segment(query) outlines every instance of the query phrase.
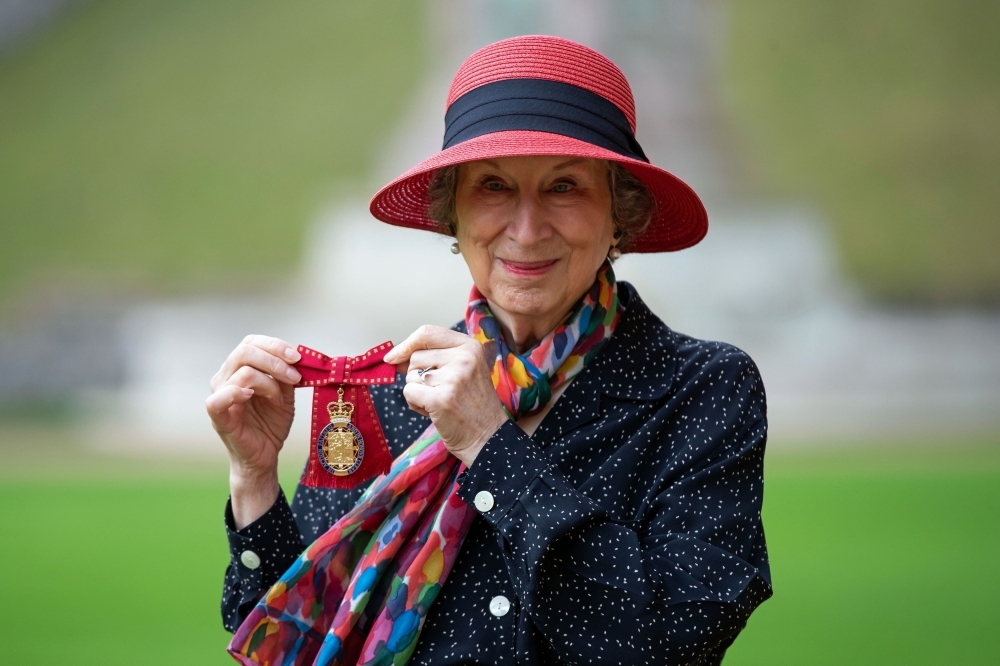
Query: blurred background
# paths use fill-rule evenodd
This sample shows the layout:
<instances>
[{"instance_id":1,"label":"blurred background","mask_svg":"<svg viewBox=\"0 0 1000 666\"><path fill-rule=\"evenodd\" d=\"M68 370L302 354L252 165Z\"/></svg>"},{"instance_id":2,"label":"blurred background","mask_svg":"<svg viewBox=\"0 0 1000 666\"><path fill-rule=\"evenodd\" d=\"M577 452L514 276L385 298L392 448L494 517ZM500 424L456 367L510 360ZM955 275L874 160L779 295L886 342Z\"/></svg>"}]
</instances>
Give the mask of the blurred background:
<instances>
[{"instance_id":1,"label":"blurred background","mask_svg":"<svg viewBox=\"0 0 1000 666\"><path fill-rule=\"evenodd\" d=\"M358 353L387 338L398 341L421 323L451 324L462 316L470 279L445 239L382 225L367 215L367 200L379 186L440 147L446 87L459 63L476 48L503 37L535 33L564 35L603 51L625 71L637 99L639 140L653 161L685 179L704 197L712 225L704 243L680 254L625 257L616 269L673 329L738 344L757 360L768 390L771 423L764 512L776 595L755 613L726 664L996 664L1000 658L1000 259L1000 4L983 0L846 0L835 3L776 0L454 0L355 2L216 0L0 0L0 567L0 638L6 662L25 664L229 664L218 607L227 553L222 517L227 491L227 461L203 411L209 378L244 334L265 333L335 353ZM299 418L281 460L283 485L291 493L306 456L307 424Z\"/></svg>"}]
</instances>

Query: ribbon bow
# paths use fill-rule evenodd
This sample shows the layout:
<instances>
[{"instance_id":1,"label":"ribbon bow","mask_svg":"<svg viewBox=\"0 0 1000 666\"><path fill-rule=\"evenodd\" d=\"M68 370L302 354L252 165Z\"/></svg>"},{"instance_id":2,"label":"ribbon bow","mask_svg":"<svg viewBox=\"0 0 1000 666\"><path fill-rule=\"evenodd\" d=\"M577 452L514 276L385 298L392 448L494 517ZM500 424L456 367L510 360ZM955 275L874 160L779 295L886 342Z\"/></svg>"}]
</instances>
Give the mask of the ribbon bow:
<instances>
[{"instance_id":1,"label":"ribbon bow","mask_svg":"<svg viewBox=\"0 0 1000 666\"><path fill-rule=\"evenodd\" d=\"M388 473L392 458L369 392L369 386L396 383L396 371L394 366L384 363L383 359L393 346L391 342L385 342L356 357L331 357L302 345L297 347L302 359L294 365L303 378L295 388L313 388L310 448L309 460L301 482L307 487L352 488L375 476ZM360 461L356 469L344 475L333 474L321 461L325 436L320 437L325 428L332 423L336 406L346 404L353 408L348 421L358 432Z\"/></svg>"}]
</instances>

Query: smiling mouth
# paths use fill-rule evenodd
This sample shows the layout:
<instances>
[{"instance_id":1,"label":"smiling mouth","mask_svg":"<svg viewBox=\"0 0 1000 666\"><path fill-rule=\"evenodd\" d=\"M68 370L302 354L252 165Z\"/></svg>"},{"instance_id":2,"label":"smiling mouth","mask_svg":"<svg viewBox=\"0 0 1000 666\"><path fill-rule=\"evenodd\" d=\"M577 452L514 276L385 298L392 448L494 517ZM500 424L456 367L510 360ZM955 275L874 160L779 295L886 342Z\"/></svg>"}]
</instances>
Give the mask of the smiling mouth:
<instances>
[{"instance_id":1,"label":"smiling mouth","mask_svg":"<svg viewBox=\"0 0 1000 666\"><path fill-rule=\"evenodd\" d=\"M546 274L551 268L555 266L558 260L541 261L533 262L523 262L500 259L500 262L506 271L511 274L520 277L536 277Z\"/></svg>"}]
</instances>

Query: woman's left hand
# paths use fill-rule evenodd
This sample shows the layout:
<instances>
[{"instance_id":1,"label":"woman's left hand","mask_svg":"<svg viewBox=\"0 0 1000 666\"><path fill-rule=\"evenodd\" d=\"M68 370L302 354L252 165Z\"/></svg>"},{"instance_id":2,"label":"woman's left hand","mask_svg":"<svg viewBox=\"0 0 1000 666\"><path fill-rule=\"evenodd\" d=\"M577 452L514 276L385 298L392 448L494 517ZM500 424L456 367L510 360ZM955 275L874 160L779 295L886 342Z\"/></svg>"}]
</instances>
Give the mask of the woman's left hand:
<instances>
[{"instance_id":1,"label":"woman's left hand","mask_svg":"<svg viewBox=\"0 0 1000 666\"><path fill-rule=\"evenodd\" d=\"M386 355L385 362L396 365L406 376L404 396L412 410L431 418L449 451L467 466L471 466L484 444L509 418L496 393L490 377L490 370L481 344L472 337L441 327L424 325ZM428 369L422 379L417 370Z\"/></svg>"}]
</instances>

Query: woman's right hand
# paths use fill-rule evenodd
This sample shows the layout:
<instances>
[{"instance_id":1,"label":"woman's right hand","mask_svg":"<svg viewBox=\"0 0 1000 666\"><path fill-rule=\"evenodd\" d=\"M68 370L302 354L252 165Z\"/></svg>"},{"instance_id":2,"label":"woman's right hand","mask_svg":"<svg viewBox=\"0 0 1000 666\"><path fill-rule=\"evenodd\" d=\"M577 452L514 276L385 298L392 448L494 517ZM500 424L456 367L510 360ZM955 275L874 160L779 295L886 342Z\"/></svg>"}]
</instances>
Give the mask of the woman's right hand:
<instances>
[{"instance_id":1,"label":"woman's right hand","mask_svg":"<svg viewBox=\"0 0 1000 666\"><path fill-rule=\"evenodd\" d=\"M278 454L289 432L294 415L294 387L302 377L290 364L299 361L300 355L293 346L279 339L260 335L249 335L232 352L210 382L212 393L206 401L206 408L216 431L227 448L230 460L230 481L233 512L237 530L256 520L273 505L279 490L277 471Z\"/></svg>"}]
</instances>

